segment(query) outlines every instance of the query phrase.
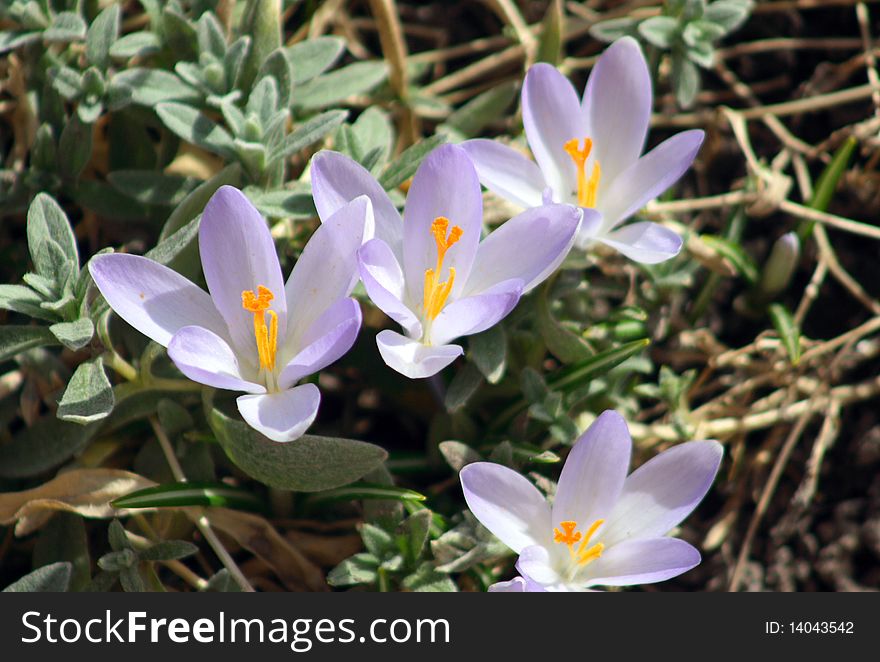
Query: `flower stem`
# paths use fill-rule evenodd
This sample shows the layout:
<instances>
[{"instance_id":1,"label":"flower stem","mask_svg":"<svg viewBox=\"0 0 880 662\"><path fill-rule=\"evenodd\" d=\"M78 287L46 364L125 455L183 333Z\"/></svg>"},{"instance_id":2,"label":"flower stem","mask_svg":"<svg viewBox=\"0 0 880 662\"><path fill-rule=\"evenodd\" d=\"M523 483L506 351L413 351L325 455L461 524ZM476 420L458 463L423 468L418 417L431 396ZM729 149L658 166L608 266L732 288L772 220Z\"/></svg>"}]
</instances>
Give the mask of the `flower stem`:
<instances>
[{"instance_id":1,"label":"flower stem","mask_svg":"<svg viewBox=\"0 0 880 662\"><path fill-rule=\"evenodd\" d=\"M138 372L131 364L124 360L121 356L111 349L108 349L102 356L103 363L112 369L128 381L135 381L138 377Z\"/></svg>"},{"instance_id":2,"label":"flower stem","mask_svg":"<svg viewBox=\"0 0 880 662\"><path fill-rule=\"evenodd\" d=\"M207 518L202 510L198 509L197 513L193 517L195 524L223 564L244 592L254 592L253 588L213 530ZM150 416L149 421L158 440L175 480L179 482L187 482L186 477L172 447L170 440L155 416Z\"/></svg>"}]
</instances>

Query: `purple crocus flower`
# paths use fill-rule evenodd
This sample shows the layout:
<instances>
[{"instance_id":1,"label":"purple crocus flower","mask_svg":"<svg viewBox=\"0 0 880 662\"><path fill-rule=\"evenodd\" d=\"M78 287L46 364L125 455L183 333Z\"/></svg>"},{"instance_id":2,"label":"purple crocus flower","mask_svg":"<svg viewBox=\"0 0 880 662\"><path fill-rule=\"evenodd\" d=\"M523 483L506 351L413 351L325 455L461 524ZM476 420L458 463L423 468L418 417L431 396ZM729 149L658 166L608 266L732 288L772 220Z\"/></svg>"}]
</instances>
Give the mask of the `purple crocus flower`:
<instances>
[{"instance_id":1,"label":"purple crocus flower","mask_svg":"<svg viewBox=\"0 0 880 662\"><path fill-rule=\"evenodd\" d=\"M506 592L542 591L583 591L599 585L618 586L658 582L679 575L700 563L700 553L686 542L667 536L702 500L715 478L723 451L718 441L689 441L662 452L627 477L632 443L625 421L618 413L609 410L600 415L573 447L563 467L552 507L530 481L515 471L496 463L480 462L467 465L459 472L464 495L470 509L484 526L520 556L516 565L522 577L495 586L492 590Z\"/></svg>"},{"instance_id":2,"label":"purple crocus flower","mask_svg":"<svg viewBox=\"0 0 880 662\"><path fill-rule=\"evenodd\" d=\"M495 325L515 307L521 295L542 281L558 267L572 246L581 220L581 211L569 205L552 204L527 211L510 220L482 241L482 197L476 170L463 148L446 144L432 151L417 170L407 197L403 219L383 189L364 168L341 154L323 151L314 157L311 171L313 195L320 216L325 219L354 196L365 194L371 198L376 216L375 236L358 253L361 277L372 302L403 327L405 335L387 329L377 335L379 351L387 365L406 376L418 379L436 374L463 353L463 348L451 342L462 336L478 333Z\"/></svg>"},{"instance_id":3,"label":"purple crocus flower","mask_svg":"<svg viewBox=\"0 0 880 662\"><path fill-rule=\"evenodd\" d=\"M246 392L237 399L238 410L248 424L275 442L291 441L303 435L316 416L321 394L315 384L294 385L301 379L333 363L351 348L361 325L361 307L349 295L356 281L356 253L373 224L372 205L367 197L357 198L329 217L311 237L285 285L272 238L265 220L239 190L223 185L206 205L199 227L199 246L203 270L210 295L175 271L145 257L126 254L111 254L94 257L88 265L93 279L111 308L134 328L168 349L169 357L186 377L212 387Z\"/></svg>"},{"instance_id":4,"label":"purple crocus flower","mask_svg":"<svg viewBox=\"0 0 880 662\"><path fill-rule=\"evenodd\" d=\"M514 203L529 209L549 200L578 205L584 209L584 219L576 243L582 250L595 240L605 244L640 263L654 264L676 256L683 242L676 233L650 221L618 226L680 178L693 161L705 135L699 130L686 131L673 136L642 157L652 109L652 88L648 68L637 41L626 36L613 43L596 62L581 100L570 81L554 67L545 63L534 64L527 73L522 93L524 131L537 165L511 147L486 139L469 140L462 144L474 161L481 182L492 191Z\"/></svg>"}]
</instances>

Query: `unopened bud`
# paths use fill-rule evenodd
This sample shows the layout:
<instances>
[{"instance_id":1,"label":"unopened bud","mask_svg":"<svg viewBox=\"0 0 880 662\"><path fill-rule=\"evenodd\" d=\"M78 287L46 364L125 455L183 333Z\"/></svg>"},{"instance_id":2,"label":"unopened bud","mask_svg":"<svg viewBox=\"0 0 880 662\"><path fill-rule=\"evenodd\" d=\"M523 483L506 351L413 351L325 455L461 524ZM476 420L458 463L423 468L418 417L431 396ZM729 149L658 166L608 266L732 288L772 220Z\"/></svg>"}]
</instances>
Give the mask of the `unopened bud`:
<instances>
[{"instance_id":1,"label":"unopened bud","mask_svg":"<svg viewBox=\"0 0 880 662\"><path fill-rule=\"evenodd\" d=\"M760 295L767 300L772 300L780 293L785 290L789 283L800 256L800 242L795 232L789 232L778 239L774 244L769 257L762 272L759 284Z\"/></svg>"}]
</instances>

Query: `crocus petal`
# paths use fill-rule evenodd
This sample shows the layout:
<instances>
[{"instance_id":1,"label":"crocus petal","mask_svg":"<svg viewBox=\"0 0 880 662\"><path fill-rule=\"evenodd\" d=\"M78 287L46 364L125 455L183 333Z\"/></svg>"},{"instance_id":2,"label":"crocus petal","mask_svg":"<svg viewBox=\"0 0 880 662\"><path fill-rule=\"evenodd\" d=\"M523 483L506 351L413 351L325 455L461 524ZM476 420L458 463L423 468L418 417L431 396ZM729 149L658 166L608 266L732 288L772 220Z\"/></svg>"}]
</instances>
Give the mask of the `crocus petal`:
<instances>
[{"instance_id":1,"label":"crocus petal","mask_svg":"<svg viewBox=\"0 0 880 662\"><path fill-rule=\"evenodd\" d=\"M253 314L242 307L242 292L255 291L261 284L275 295L270 308L278 315L278 338L284 338L286 331L286 301L282 274L275 248L267 223L242 192L230 186L221 186L205 207L199 227L199 249L204 273L214 304L227 324L236 353L250 356L256 364L257 350L254 335Z\"/></svg>"},{"instance_id":2,"label":"crocus petal","mask_svg":"<svg viewBox=\"0 0 880 662\"><path fill-rule=\"evenodd\" d=\"M543 585L555 585L560 583L560 576L553 567L550 552L542 545L533 545L522 549L516 565L517 569L528 581Z\"/></svg>"},{"instance_id":3,"label":"crocus petal","mask_svg":"<svg viewBox=\"0 0 880 662\"><path fill-rule=\"evenodd\" d=\"M608 547L628 538L655 538L665 535L693 511L708 491L717 473L723 453L722 445L714 441L694 441L681 444L667 450L653 458L627 477L620 498L606 524L601 540Z\"/></svg>"},{"instance_id":4,"label":"crocus petal","mask_svg":"<svg viewBox=\"0 0 880 662\"><path fill-rule=\"evenodd\" d=\"M515 552L520 553L526 548L550 542L551 529L550 520L550 508L544 496L530 481L517 472L502 465L489 462L474 462L461 469L460 476L463 493L469 509L480 522L500 540Z\"/></svg>"},{"instance_id":5,"label":"crocus petal","mask_svg":"<svg viewBox=\"0 0 880 662\"><path fill-rule=\"evenodd\" d=\"M481 184L491 191L504 198L525 208L537 207L542 204L543 192L546 187L543 174L537 165L518 151L508 146L492 140L475 139L463 142L460 146L465 150L473 162Z\"/></svg>"},{"instance_id":6,"label":"crocus petal","mask_svg":"<svg viewBox=\"0 0 880 662\"><path fill-rule=\"evenodd\" d=\"M533 582L529 582L524 578L519 576L508 581L498 582L489 586L488 592L520 592L543 591L543 588L539 585ZM527 584L538 588L527 588Z\"/></svg>"},{"instance_id":7,"label":"crocus petal","mask_svg":"<svg viewBox=\"0 0 880 662\"><path fill-rule=\"evenodd\" d=\"M473 164L465 151L457 145L442 145L431 152L418 168L407 196L404 214L403 270L410 300L422 302L425 270L436 268L437 248L431 226L436 217L447 217L451 227L458 226L464 231L460 239L448 250L443 265L443 273L439 275L440 281L445 281L451 267L457 270L451 296L457 298L468 278L480 239L482 227L482 199L479 181Z\"/></svg>"},{"instance_id":8,"label":"crocus petal","mask_svg":"<svg viewBox=\"0 0 880 662\"><path fill-rule=\"evenodd\" d=\"M675 257L680 251L682 246L682 239L677 233L656 223L644 221L629 224L611 232L598 240L613 248L634 261L645 264L656 264Z\"/></svg>"},{"instance_id":9,"label":"crocus petal","mask_svg":"<svg viewBox=\"0 0 880 662\"><path fill-rule=\"evenodd\" d=\"M637 42L632 37L625 37L615 41L599 58L589 78L583 99L584 109L588 114L596 159L600 162L603 180L610 181L636 161L641 153L648 130L652 104L652 84L646 61Z\"/></svg>"},{"instance_id":10,"label":"crocus petal","mask_svg":"<svg viewBox=\"0 0 880 662\"><path fill-rule=\"evenodd\" d=\"M410 337L422 337L422 327L417 316L403 301L405 294L405 285L402 270L390 247L383 241L377 238L366 243L358 252L358 259L361 277L368 295L374 304L403 327Z\"/></svg>"},{"instance_id":11,"label":"crocus petal","mask_svg":"<svg viewBox=\"0 0 880 662\"><path fill-rule=\"evenodd\" d=\"M307 331L302 338L301 343L303 347L284 368L279 379L279 384L282 389L288 388L304 377L314 373L333 363L346 353L354 344L361 325L362 316L360 306L355 299L340 299L325 312Z\"/></svg>"},{"instance_id":12,"label":"crocus petal","mask_svg":"<svg viewBox=\"0 0 880 662\"><path fill-rule=\"evenodd\" d=\"M441 345L437 346L425 345L420 342L407 338L391 330L384 330L378 334L376 339L380 354L387 365L398 372L409 378L422 378L429 377L439 372L463 354L463 348L457 345Z\"/></svg>"},{"instance_id":13,"label":"crocus petal","mask_svg":"<svg viewBox=\"0 0 880 662\"><path fill-rule=\"evenodd\" d=\"M522 293L523 281L519 279L512 279L500 283L480 294L456 300L446 306L432 323L430 335L431 342L440 345L448 343L456 338L481 332L493 326L510 313L516 305Z\"/></svg>"},{"instance_id":14,"label":"crocus petal","mask_svg":"<svg viewBox=\"0 0 880 662\"><path fill-rule=\"evenodd\" d=\"M575 246L579 249L584 250L601 235L604 223L602 214L599 210L591 208L580 208L583 216L579 229L575 238Z\"/></svg>"},{"instance_id":15,"label":"crocus petal","mask_svg":"<svg viewBox=\"0 0 880 662\"><path fill-rule=\"evenodd\" d=\"M365 195L370 198L375 216L375 236L386 242L398 257L402 255L403 222L399 213L386 192L371 174L362 166L350 158L338 152L324 150L316 154L311 160L310 169L313 198L320 218L326 220L347 203L360 195Z\"/></svg>"},{"instance_id":16,"label":"crocus petal","mask_svg":"<svg viewBox=\"0 0 880 662\"><path fill-rule=\"evenodd\" d=\"M208 329L196 326L189 326L181 329L173 336L168 346L168 355L182 373L190 379L199 383L218 388L259 394L267 392L264 387L249 380L243 376L238 360L226 341Z\"/></svg>"},{"instance_id":17,"label":"crocus petal","mask_svg":"<svg viewBox=\"0 0 880 662\"><path fill-rule=\"evenodd\" d=\"M89 263L89 270L98 288L115 313L140 332L163 346L167 346L174 334L185 326L194 325L205 327L221 335L226 335L226 325L207 293L173 270L147 258L125 254L108 254L94 257Z\"/></svg>"},{"instance_id":18,"label":"crocus petal","mask_svg":"<svg viewBox=\"0 0 880 662\"><path fill-rule=\"evenodd\" d=\"M625 420L616 412L610 409L600 415L574 445L566 460L560 476L552 513L554 526L563 521L575 521L581 529L587 528L598 519L607 519L621 492L630 462L631 440Z\"/></svg>"},{"instance_id":19,"label":"crocus petal","mask_svg":"<svg viewBox=\"0 0 880 662\"><path fill-rule=\"evenodd\" d=\"M465 295L477 294L503 281L515 278L524 281L524 293L529 291L557 269L570 250L578 231L582 213L579 208L569 205L558 205L554 204L530 209L507 221L492 233L480 244L474 266L464 291Z\"/></svg>"},{"instance_id":20,"label":"crocus petal","mask_svg":"<svg viewBox=\"0 0 880 662\"><path fill-rule=\"evenodd\" d=\"M586 567L587 586L601 585L618 586L653 583L665 580L683 573L699 564L701 559L698 551L687 542L674 538L665 537L661 538L627 540L605 550L601 557Z\"/></svg>"},{"instance_id":21,"label":"crocus petal","mask_svg":"<svg viewBox=\"0 0 880 662\"><path fill-rule=\"evenodd\" d=\"M249 425L273 441L280 442L292 441L302 436L315 419L320 401L320 392L314 384L305 384L288 390L260 395L245 395L238 398L237 403L240 414Z\"/></svg>"},{"instance_id":22,"label":"crocus petal","mask_svg":"<svg viewBox=\"0 0 880 662\"><path fill-rule=\"evenodd\" d=\"M606 230L612 228L640 209L648 202L662 193L680 178L692 163L702 143L704 135L703 130L690 130L676 134L656 147L614 178L608 189L603 190L599 203L604 216Z\"/></svg>"},{"instance_id":23,"label":"crocus petal","mask_svg":"<svg viewBox=\"0 0 880 662\"><path fill-rule=\"evenodd\" d=\"M348 297L357 280L357 251L361 247L365 229L373 224L372 204L367 196L360 196L342 207L324 221L308 241L286 284L287 305L292 314L285 346L286 352L293 352L304 346L302 337L323 314L340 300Z\"/></svg>"},{"instance_id":24,"label":"crocus petal","mask_svg":"<svg viewBox=\"0 0 880 662\"><path fill-rule=\"evenodd\" d=\"M566 142L575 138L580 141L590 135L589 128L584 122L578 95L569 80L554 67L545 63L537 63L530 68L525 78L522 94L523 122L528 142L546 182L554 191L556 201L567 201L576 191L576 172L574 164L564 148Z\"/></svg>"}]
</instances>

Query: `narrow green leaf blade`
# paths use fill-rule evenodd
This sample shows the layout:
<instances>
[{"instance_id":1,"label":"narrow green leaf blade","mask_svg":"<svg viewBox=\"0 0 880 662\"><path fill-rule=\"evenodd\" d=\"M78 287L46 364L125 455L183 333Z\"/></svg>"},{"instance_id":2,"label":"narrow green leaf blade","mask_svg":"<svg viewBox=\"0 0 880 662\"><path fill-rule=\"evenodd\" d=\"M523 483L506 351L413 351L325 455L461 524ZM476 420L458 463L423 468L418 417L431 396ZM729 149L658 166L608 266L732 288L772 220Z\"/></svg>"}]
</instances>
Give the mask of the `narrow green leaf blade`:
<instances>
[{"instance_id":1,"label":"narrow green leaf blade","mask_svg":"<svg viewBox=\"0 0 880 662\"><path fill-rule=\"evenodd\" d=\"M778 303L769 305L768 309L772 322L785 348L790 362L794 367L798 364L801 356L800 337L800 331L793 317L786 307Z\"/></svg>"},{"instance_id":2,"label":"narrow green leaf blade","mask_svg":"<svg viewBox=\"0 0 880 662\"><path fill-rule=\"evenodd\" d=\"M194 506L211 507L222 507L242 510L263 511L264 503L251 492L221 483L172 483L148 488L128 494L112 502L115 508L133 509L138 508L174 508Z\"/></svg>"}]
</instances>

